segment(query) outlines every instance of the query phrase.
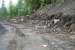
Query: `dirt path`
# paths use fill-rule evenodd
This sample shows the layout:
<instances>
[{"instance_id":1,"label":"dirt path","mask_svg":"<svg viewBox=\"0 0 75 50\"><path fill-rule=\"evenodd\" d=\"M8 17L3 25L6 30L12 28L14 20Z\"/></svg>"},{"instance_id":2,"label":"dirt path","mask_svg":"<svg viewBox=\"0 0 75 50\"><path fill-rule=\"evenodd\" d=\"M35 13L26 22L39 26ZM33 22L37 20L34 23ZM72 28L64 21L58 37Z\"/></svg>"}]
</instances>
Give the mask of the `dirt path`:
<instances>
[{"instance_id":1,"label":"dirt path","mask_svg":"<svg viewBox=\"0 0 75 50\"><path fill-rule=\"evenodd\" d=\"M18 25L14 25L18 28L19 28L21 29L17 30L16 42L17 46L16 44L16 50L75 50L75 48L74 41L71 41L71 39L68 35L62 34L61 33L56 35L57 34L49 34L47 33L43 34L45 33L41 34L37 33L36 31L32 31L32 29L27 27L27 26L20 24ZM72 38L72 40L73 40L73 39Z\"/></svg>"},{"instance_id":2,"label":"dirt path","mask_svg":"<svg viewBox=\"0 0 75 50\"><path fill-rule=\"evenodd\" d=\"M7 23L0 22L0 23L7 31L3 34L2 32L3 35L0 36L0 50L8 50L8 46L11 39L12 40L15 35L15 29L12 27L8 25L4 25Z\"/></svg>"},{"instance_id":3,"label":"dirt path","mask_svg":"<svg viewBox=\"0 0 75 50\"><path fill-rule=\"evenodd\" d=\"M40 34L35 31L34 31L30 28L25 25L21 24L15 24L11 23L12 26L13 24L16 28L16 29L11 26L7 25L2 25L8 30L2 37L1 35L0 42L0 50L75 50L75 46L74 43L75 45L74 41L71 41L69 37L63 34L57 34L59 35L44 33L46 34L42 33L44 34Z\"/></svg>"}]
</instances>

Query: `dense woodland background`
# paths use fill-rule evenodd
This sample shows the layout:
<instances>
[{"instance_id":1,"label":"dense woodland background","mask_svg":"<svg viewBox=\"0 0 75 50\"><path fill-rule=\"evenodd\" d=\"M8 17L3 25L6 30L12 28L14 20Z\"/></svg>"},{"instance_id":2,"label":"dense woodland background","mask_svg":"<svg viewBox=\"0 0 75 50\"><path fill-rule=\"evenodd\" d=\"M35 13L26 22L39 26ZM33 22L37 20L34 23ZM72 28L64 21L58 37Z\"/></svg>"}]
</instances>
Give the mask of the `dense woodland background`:
<instances>
[{"instance_id":1,"label":"dense woodland background","mask_svg":"<svg viewBox=\"0 0 75 50\"><path fill-rule=\"evenodd\" d=\"M6 19L18 16L24 16L29 15L35 12L37 9L42 8L44 7L42 6L45 6L49 4L53 4L54 6L54 4L63 3L65 1L63 0L18 0L18 3L15 5L13 5L11 0L10 0L9 7L7 9L5 6L5 2L6 1L2 0L2 7L0 9L0 19Z\"/></svg>"}]
</instances>

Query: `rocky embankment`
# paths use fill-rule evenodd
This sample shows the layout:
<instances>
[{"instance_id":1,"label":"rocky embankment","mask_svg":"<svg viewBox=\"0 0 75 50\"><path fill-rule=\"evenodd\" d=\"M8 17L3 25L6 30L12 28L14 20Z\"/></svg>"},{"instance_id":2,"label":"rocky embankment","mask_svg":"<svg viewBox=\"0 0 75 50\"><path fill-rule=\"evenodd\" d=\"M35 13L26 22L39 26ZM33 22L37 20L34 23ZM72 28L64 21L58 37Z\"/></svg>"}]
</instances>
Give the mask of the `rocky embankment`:
<instances>
[{"instance_id":1,"label":"rocky embankment","mask_svg":"<svg viewBox=\"0 0 75 50\"><path fill-rule=\"evenodd\" d=\"M75 50L75 44L74 46L75 42L75 16L74 18L75 15L64 15L63 13L59 13L57 14L53 14L50 16L48 16L44 14L43 17L44 17L46 18L41 18L42 16L39 16L35 18L34 17L30 18L20 18L18 22L17 20L14 22L18 24L14 24L14 25L16 28L16 36L15 40L11 40L9 47L10 45L10 50ZM14 21L12 24L13 25Z\"/></svg>"}]
</instances>

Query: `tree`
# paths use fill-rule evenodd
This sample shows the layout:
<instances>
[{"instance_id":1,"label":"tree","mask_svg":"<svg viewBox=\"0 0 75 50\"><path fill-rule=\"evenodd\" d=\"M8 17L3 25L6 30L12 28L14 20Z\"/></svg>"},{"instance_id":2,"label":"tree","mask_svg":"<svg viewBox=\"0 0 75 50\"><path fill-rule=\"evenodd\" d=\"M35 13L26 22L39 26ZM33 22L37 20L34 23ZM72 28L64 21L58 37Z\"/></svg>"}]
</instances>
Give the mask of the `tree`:
<instances>
[{"instance_id":1,"label":"tree","mask_svg":"<svg viewBox=\"0 0 75 50\"><path fill-rule=\"evenodd\" d=\"M23 15L24 10L23 6L24 8L23 0L19 0L17 5L16 5L18 16L19 16Z\"/></svg>"},{"instance_id":2,"label":"tree","mask_svg":"<svg viewBox=\"0 0 75 50\"><path fill-rule=\"evenodd\" d=\"M9 10L8 10L10 18L15 17L13 16L17 16L17 10L16 6L12 5L12 1L10 0L9 6Z\"/></svg>"},{"instance_id":3,"label":"tree","mask_svg":"<svg viewBox=\"0 0 75 50\"><path fill-rule=\"evenodd\" d=\"M0 9L0 19L6 19L8 14L7 11L6 6L5 8L4 0L2 0L2 7Z\"/></svg>"},{"instance_id":4,"label":"tree","mask_svg":"<svg viewBox=\"0 0 75 50\"><path fill-rule=\"evenodd\" d=\"M34 11L35 9L35 11L41 7L45 6L45 5L57 3L60 3L64 0L18 0L18 2L16 6L12 4L12 1L10 0L8 11L6 8L4 2L4 0L2 0L2 6L0 10L0 15L3 16L8 16L12 17L17 16L23 16L32 14ZM66 3L68 0L65 0Z\"/></svg>"},{"instance_id":5,"label":"tree","mask_svg":"<svg viewBox=\"0 0 75 50\"><path fill-rule=\"evenodd\" d=\"M7 16L7 10L4 3L4 0L2 0L2 4L1 11L1 16Z\"/></svg>"}]
</instances>

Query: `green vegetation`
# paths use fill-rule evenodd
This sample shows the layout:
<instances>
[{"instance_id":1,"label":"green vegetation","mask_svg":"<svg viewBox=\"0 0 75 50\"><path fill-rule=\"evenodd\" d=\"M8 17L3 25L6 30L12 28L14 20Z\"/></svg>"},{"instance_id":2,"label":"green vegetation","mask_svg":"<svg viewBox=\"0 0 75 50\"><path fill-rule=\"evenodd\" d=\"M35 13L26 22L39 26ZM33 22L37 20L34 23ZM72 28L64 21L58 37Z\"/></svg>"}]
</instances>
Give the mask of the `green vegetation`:
<instances>
[{"instance_id":1,"label":"green vegetation","mask_svg":"<svg viewBox=\"0 0 75 50\"><path fill-rule=\"evenodd\" d=\"M60 3L64 1L65 0L18 0L18 3L16 5L12 5L12 1L10 1L9 8L6 8L4 2L4 0L2 0L2 7L0 9L0 17L3 18L9 17L10 18L17 16L23 16L32 14L32 13L41 7L42 7L49 4Z\"/></svg>"}]
</instances>

